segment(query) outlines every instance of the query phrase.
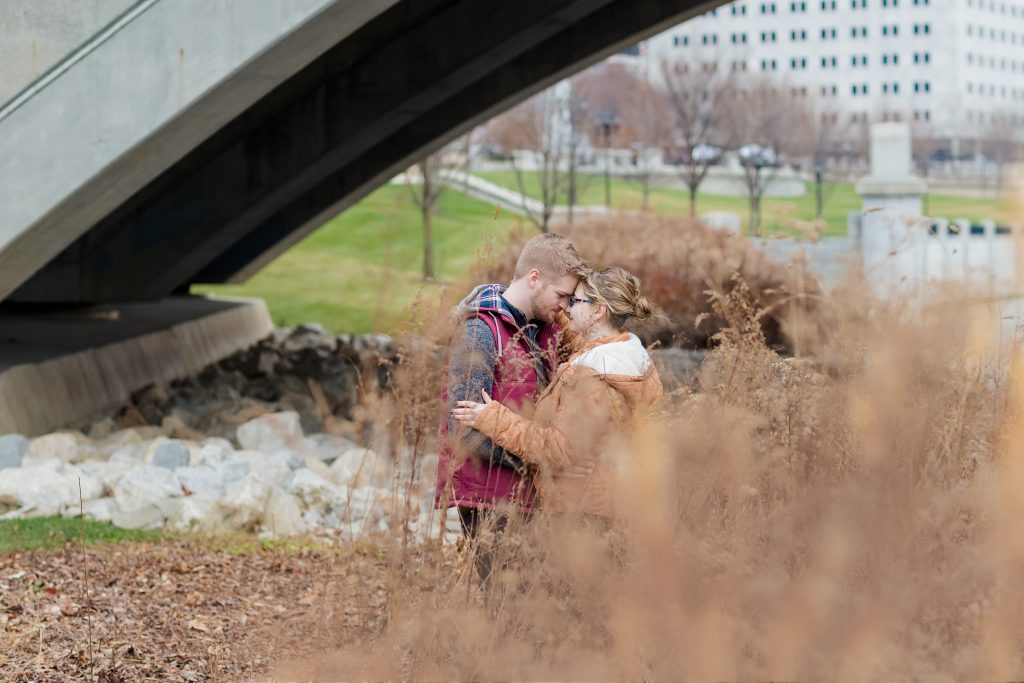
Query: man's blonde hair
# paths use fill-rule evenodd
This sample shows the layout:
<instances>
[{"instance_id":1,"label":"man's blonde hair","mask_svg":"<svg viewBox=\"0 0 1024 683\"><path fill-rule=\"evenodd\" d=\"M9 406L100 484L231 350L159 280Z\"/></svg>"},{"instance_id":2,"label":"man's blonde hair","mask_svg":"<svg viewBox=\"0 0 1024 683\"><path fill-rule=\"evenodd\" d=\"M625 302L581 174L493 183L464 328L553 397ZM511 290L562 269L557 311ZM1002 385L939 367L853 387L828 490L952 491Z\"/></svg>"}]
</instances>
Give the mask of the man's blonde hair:
<instances>
[{"instance_id":1,"label":"man's blonde hair","mask_svg":"<svg viewBox=\"0 0 1024 683\"><path fill-rule=\"evenodd\" d=\"M579 276L587 272L587 267L570 240L557 233L544 233L531 238L524 246L517 261L513 279L518 279L528 274L530 270L537 269L544 279L550 281L569 275Z\"/></svg>"}]
</instances>

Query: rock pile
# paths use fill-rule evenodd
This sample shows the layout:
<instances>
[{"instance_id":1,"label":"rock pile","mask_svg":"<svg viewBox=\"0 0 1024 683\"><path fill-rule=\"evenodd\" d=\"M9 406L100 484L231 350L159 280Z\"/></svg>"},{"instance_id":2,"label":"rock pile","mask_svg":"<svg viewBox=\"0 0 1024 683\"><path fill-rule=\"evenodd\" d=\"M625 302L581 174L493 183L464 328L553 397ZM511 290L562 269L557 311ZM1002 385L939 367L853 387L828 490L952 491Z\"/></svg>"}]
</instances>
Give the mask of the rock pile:
<instances>
[{"instance_id":1,"label":"rock pile","mask_svg":"<svg viewBox=\"0 0 1024 683\"><path fill-rule=\"evenodd\" d=\"M309 324L293 329L279 329L261 342L170 386L145 388L116 413L78 430L61 431L30 439L18 434L0 435L0 516L8 518L49 515L83 515L125 528L164 528L213 534L242 529L272 535L331 533L354 537L406 523L411 532L422 535L439 526L438 513L431 510L436 455L425 455L416 464L417 476L409 476L409 454L395 462L364 446L372 438L349 420L362 388L384 387L395 350L391 339L381 336L335 336ZM457 530L457 517L446 521L448 528Z\"/></svg>"},{"instance_id":2,"label":"rock pile","mask_svg":"<svg viewBox=\"0 0 1024 683\"><path fill-rule=\"evenodd\" d=\"M388 369L397 356L393 339L382 335L334 335L313 324L291 328L280 328L258 343L202 370L199 374L172 383L168 386L150 386L133 395L131 402L110 419L93 425L89 436L100 437L118 427L161 425L168 432L193 438L200 434L230 439L241 422L263 412L293 411L299 414L302 428L309 433L323 430L324 413L347 419L359 399L360 390L386 385ZM323 406L316 405L316 392L323 396Z\"/></svg>"},{"instance_id":3,"label":"rock pile","mask_svg":"<svg viewBox=\"0 0 1024 683\"><path fill-rule=\"evenodd\" d=\"M57 432L29 440L19 435L0 436L0 510L5 518L48 515L84 516L125 528L163 528L212 534L244 529L272 535L335 532L351 538L388 529L396 519L405 520L413 533L425 534L432 519L437 527L437 512L432 512L433 476L437 456L424 455L417 466L420 476L408 477L409 463L395 463L343 437L322 433L305 436L298 413L289 411L260 415L237 428L235 442L219 437L190 440L169 438L152 426L121 429L100 439L91 439L80 432Z\"/></svg>"},{"instance_id":4,"label":"rock pile","mask_svg":"<svg viewBox=\"0 0 1024 683\"><path fill-rule=\"evenodd\" d=\"M395 462L364 446L387 437L350 421L362 389L385 388L397 351L389 337L334 335L309 324L293 329L279 329L266 339L183 380L144 389L116 413L77 430L61 431L30 439L18 434L0 435L0 517L80 515L126 528L163 528L210 533L246 530L275 535L334 533L352 537L392 528L399 521L421 537L441 525L432 504L436 455L425 455L415 464L407 453ZM692 383L703 357L673 349L653 353L669 389ZM458 516L447 515L443 522L449 534L458 533Z\"/></svg>"}]
</instances>

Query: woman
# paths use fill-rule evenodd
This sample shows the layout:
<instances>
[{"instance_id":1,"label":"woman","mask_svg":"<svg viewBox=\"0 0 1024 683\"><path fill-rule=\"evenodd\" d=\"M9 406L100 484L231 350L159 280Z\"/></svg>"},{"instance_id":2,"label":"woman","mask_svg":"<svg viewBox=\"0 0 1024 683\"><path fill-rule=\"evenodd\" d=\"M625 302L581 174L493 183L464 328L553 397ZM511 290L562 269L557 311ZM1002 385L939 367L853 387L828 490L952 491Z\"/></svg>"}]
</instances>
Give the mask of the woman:
<instances>
[{"instance_id":1,"label":"woman","mask_svg":"<svg viewBox=\"0 0 1024 683\"><path fill-rule=\"evenodd\" d=\"M636 413L647 410L662 396L662 387L657 370L637 336L631 332L653 315L651 304L639 292L639 279L619 267L593 272L581 280L569 302L568 329L561 323L572 355L560 367L537 403L532 419L522 417L483 393L483 403L459 400L452 412L455 420L477 430L523 460L538 467L537 487L543 506L549 510L607 517L613 512L608 490L613 467L612 453L625 446L619 440ZM594 462L594 474L584 477L558 476L569 468L584 466Z\"/></svg>"}]
</instances>

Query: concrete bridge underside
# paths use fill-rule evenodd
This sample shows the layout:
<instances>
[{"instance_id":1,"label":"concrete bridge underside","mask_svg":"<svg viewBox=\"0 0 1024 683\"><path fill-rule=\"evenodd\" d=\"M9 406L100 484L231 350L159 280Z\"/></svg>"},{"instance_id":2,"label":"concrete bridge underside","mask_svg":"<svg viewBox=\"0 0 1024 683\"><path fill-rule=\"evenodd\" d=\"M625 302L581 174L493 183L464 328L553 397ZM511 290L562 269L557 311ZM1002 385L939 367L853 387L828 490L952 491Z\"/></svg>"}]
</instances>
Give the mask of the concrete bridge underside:
<instances>
[{"instance_id":1,"label":"concrete bridge underside","mask_svg":"<svg viewBox=\"0 0 1024 683\"><path fill-rule=\"evenodd\" d=\"M93 178L82 178L82 187L103 180L103 207L90 213L87 196L57 205L40 219L49 225L33 244L32 226L0 248L0 300L22 303L90 303L151 300L187 291L191 284L243 281L295 242L423 156L495 114L577 70L719 3L682 0L403 0L379 3L383 8L333 42L322 32L336 30L323 18L347 2L328 3L319 20L307 21L280 44L325 46L303 66L268 88L240 111L209 130L179 139L172 134L190 122L209 123L201 106L186 110ZM135 187L131 160L147 159L159 160ZM230 93L230 81L216 86Z\"/></svg>"}]
</instances>

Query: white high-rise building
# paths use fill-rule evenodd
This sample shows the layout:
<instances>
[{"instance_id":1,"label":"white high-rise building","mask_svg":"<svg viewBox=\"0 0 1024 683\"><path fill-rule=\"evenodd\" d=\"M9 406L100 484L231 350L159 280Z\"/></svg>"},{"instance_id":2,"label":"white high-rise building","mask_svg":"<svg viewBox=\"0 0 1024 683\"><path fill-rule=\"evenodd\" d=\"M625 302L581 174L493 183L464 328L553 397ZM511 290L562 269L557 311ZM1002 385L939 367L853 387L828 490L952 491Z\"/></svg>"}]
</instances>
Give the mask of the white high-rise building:
<instances>
[{"instance_id":1,"label":"white high-rise building","mask_svg":"<svg viewBox=\"0 0 1024 683\"><path fill-rule=\"evenodd\" d=\"M916 122L935 136L949 140L954 154L962 141L980 138L997 117L1024 131L1024 0L739 0L710 11L654 37L642 47L650 74L657 75L662 59L700 63L717 62L719 69L774 76L787 83L796 96L813 98L818 107L836 112L853 123L890 120Z\"/></svg>"}]
</instances>

